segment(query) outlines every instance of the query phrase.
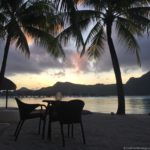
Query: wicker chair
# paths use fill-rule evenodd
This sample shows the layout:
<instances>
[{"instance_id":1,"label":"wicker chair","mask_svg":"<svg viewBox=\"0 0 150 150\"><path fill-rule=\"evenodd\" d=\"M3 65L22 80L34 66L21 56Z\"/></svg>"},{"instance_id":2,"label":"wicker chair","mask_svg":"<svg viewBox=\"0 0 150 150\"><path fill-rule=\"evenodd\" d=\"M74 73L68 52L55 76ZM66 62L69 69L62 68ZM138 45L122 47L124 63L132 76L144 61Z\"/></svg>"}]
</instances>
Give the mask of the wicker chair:
<instances>
[{"instance_id":1,"label":"wicker chair","mask_svg":"<svg viewBox=\"0 0 150 150\"><path fill-rule=\"evenodd\" d=\"M18 106L20 116L20 120L15 131L14 135L15 137L15 141L17 140L18 136L23 125L26 120L31 119L38 118L40 119L39 123L39 127L38 131L40 135L41 124L41 121L43 121L42 137L43 138L44 138L44 134L46 121L46 113L44 109L42 108L46 106L45 105L37 104L29 104L22 102L19 98L15 98ZM42 107L40 108L42 109L38 110L35 109L39 107Z\"/></svg>"},{"instance_id":2,"label":"wicker chair","mask_svg":"<svg viewBox=\"0 0 150 150\"><path fill-rule=\"evenodd\" d=\"M65 146L64 130L63 127L65 124L68 125L68 136L69 134L69 130L70 130L69 128L71 124L72 130L72 138L73 136L73 125L78 123L79 125L80 123L82 135L84 145L86 141L85 142L85 138L84 131L82 121L82 111L84 106L84 102L80 100L72 100L64 103L59 103L59 105L60 106L56 107L58 113L58 117L60 124L61 129L62 141L63 146Z\"/></svg>"}]
</instances>

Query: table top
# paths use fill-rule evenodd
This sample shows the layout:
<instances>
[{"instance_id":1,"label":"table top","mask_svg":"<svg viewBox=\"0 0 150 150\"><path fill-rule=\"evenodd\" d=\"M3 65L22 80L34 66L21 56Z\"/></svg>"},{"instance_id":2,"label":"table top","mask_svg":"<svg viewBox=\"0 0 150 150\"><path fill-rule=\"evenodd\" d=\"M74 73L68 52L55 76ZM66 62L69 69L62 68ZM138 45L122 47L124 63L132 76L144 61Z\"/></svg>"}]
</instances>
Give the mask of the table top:
<instances>
[{"instance_id":1,"label":"table top","mask_svg":"<svg viewBox=\"0 0 150 150\"><path fill-rule=\"evenodd\" d=\"M45 99L41 101L44 101L42 102L52 103L56 100Z\"/></svg>"},{"instance_id":2,"label":"table top","mask_svg":"<svg viewBox=\"0 0 150 150\"><path fill-rule=\"evenodd\" d=\"M41 101L48 103L47 104L48 106L59 102L63 102L58 100L45 99Z\"/></svg>"}]
</instances>

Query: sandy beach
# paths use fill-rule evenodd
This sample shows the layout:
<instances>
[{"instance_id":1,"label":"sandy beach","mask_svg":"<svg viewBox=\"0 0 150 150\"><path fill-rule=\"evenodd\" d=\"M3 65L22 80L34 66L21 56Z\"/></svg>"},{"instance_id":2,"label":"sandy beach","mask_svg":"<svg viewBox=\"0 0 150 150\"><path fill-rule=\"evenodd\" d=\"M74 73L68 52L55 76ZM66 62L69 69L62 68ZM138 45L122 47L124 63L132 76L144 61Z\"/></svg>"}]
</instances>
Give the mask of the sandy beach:
<instances>
[{"instance_id":1,"label":"sandy beach","mask_svg":"<svg viewBox=\"0 0 150 150\"><path fill-rule=\"evenodd\" d=\"M82 139L80 130L79 125L76 125L74 131L74 138L68 138L66 129L66 148L62 147L62 144L60 130L58 122L52 124L52 139L51 141L46 138L42 140L41 136L37 134L37 128L38 120L30 120L25 123L20 134L17 142L15 142L13 134L16 127L17 123L16 121L11 121L7 123L0 123L0 150L42 150L40 149L47 150L59 150L63 149L70 150L111 150L134 149L140 149L145 150L150 149L150 116L146 115L131 115L121 116L106 114L95 113L87 115L83 115L83 120L86 138L86 142L85 146L82 142Z\"/></svg>"}]
</instances>

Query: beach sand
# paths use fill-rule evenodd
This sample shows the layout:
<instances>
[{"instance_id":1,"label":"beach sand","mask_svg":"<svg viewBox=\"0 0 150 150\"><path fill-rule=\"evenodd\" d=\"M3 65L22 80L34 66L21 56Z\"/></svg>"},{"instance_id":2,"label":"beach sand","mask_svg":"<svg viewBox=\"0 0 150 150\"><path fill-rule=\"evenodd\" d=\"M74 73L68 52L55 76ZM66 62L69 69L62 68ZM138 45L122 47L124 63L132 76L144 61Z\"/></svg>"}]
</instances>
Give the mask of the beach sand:
<instances>
[{"instance_id":1,"label":"beach sand","mask_svg":"<svg viewBox=\"0 0 150 150\"><path fill-rule=\"evenodd\" d=\"M38 119L30 120L26 121L22 129L17 141L15 143L13 134L17 124L16 120L9 123L0 123L0 150L112 150L135 149L140 149L145 150L150 149L150 116L146 115L128 115L122 116L106 114L94 113L87 115L83 115L83 121L86 139L86 143L85 146L82 142L82 138L79 125L75 125L74 130L74 138L67 138L67 127L65 131L66 137L66 144L65 149L62 145L60 130L59 123L57 122L52 124L52 140L45 138L43 141L40 135L37 134L38 123Z\"/></svg>"}]
</instances>

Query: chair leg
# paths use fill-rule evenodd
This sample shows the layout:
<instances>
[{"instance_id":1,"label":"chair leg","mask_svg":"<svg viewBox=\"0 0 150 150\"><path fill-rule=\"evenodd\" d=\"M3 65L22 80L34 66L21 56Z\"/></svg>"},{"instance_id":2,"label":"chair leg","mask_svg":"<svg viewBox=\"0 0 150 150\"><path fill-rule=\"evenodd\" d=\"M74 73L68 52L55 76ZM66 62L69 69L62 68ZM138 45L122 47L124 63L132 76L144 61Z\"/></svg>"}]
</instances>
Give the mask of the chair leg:
<instances>
[{"instance_id":1,"label":"chair leg","mask_svg":"<svg viewBox=\"0 0 150 150\"><path fill-rule=\"evenodd\" d=\"M24 121L23 119L20 123L20 124L17 131L15 135L15 142L17 139L19 134L24 123Z\"/></svg>"},{"instance_id":2,"label":"chair leg","mask_svg":"<svg viewBox=\"0 0 150 150\"><path fill-rule=\"evenodd\" d=\"M44 139L45 135L45 128L46 122L46 118L44 118L43 121L43 126L42 135L42 139Z\"/></svg>"},{"instance_id":3,"label":"chair leg","mask_svg":"<svg viewBox=\"0 0 150 150\"><path fill-rule=\"evenodd\" d=\"M71 124L71 133L72 139L74 137L73 124ZM70 135L70 124L68 124L68 138Z\"/></svg>"},{"instance_id":4,"label":"chair leg","mask_svg":"<svg viewBox=\"0 0 150 150\"><path fill-rule=\"evenodd\" d=\"M50 118L49 117L48 128L48 137L51 141L51 123L52 123Z\"/></svg>"},{"instance_id":5,"label":"chair leg","mask_svg":"<svg viewBox=\"0 0 150 150\"><path fill-rule=\"evenodd\" d=\"M41 117L39 121L38 134L40 134L41 130Z\"/></svg>"},{"instance_id":6,"label":"chair leg","mask_svg":"<svg viewBox=\"0 0 150 150\"><path fill-rule=\"evenodd\" d=\"M70 124L68 124L68 138L70 135Z\"/></svg>"},{"instance_id":7,"label":"chair leg","mask_svg":"<svg viewBox=\"0 0 150 150\"><path fill-rule=\"evenodd\" d=\"M74 128L73 124L71 125L72 129L72 139L74 136Z\"/></svg>"},{"instance_id":8,"label":"chair leg","mask_svg":"<svg viewBox=\"0 0 150 150\"><path fill-rule=\"evenodd\" d=\"M81 130L83 139L83 143L86 144L84 132L83 126L82 122L80 122Z\"/></svg>"},{"instance_id":9,"label":"chair leg","mask_svg":"<svg viewBox=\"0 0 150 150\"><path fill-rule=\"evenodd\" d=\"M17 125L16 129L14 133L14 136L16 136L16 134L20 125L21 121L19 121L19 123Z\"/></svg>"},{"instance_id":10,"label":"chair leg","mask_svg":"<svg viewBox=\"0 0 150 150\"><path fill-rule=\"evenodd\" d=\"M63 147L65 147L65 141L63 128L63 124L61 124L61 129L62 141Z\"/></svg>"}]
</instances>

